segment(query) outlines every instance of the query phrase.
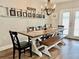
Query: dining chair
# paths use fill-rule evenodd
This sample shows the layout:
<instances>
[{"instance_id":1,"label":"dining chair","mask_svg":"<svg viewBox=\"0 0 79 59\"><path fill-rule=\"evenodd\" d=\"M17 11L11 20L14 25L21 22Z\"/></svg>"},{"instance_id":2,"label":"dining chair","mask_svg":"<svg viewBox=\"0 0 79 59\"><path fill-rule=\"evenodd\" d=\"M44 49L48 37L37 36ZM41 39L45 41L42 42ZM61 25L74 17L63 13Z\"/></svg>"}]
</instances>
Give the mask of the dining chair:
<instances>
[{"instance_id":1,"label":"dining chair","mask_svg":"<svg viewBox=\"0 0 79 59\"><path fill-rule=\"evenodd\" d=\"M63 35L64 27L63 25L58 25L58 31L59 29L58 35Z\"/></svg>"},{"instance_id":2,"label":"dining chair","mask_svg":"<svg viewBox=\"0 0 79 59\"><path fill-rule=\"evenodd\" d=\"M30 40L27 41L29 42L25 41L20 42L18 37L18 33L14 31L9 31L10 35L13 45L13 59L15 59L15 50L18 50L19 52L19 59L21 59L21 53L24 52L25 54L25 49L28 48L29 48L31 58L32 56L32 45Z\"/></svg>"}]
</instances>

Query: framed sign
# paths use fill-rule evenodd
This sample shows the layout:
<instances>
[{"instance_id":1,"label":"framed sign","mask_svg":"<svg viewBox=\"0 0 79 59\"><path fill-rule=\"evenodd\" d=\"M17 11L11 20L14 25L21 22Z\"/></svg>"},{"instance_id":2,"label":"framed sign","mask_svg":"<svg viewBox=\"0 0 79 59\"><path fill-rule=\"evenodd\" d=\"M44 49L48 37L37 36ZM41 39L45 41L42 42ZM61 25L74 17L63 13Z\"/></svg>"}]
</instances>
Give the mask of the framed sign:
<instances>
[{"instance_id":1,"label":"framed sign","mask_svg":"<svg viewBox=\"0 0 79 59\"><path fill-rule=\"evenodd\" d=\"M27 11L23 11L23 13L22 11L23 17L27 17Z\"/></svg>"}]
</instances>

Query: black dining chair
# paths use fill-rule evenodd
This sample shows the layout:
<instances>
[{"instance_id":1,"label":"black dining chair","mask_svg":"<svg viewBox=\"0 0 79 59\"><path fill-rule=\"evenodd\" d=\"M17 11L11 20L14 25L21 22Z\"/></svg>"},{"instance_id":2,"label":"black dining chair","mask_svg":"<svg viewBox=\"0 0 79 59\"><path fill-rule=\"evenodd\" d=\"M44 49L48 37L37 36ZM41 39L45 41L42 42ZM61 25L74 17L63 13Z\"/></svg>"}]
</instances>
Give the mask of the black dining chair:
<instances>
[{"instance_id":1,"label":"black dining chair","mask_svg":"<svg viewBox=\"0 0 79 59\"><path fill-rule=\"evenodd\" d=\"M24 52L25 54L25 49L28 48L29 48L31 58L32 56L32 44L30 40L27 42L28 41L24 41L20 42L18 37L18 33L13 31L9 31L13 45L13 59L15 59L15 50L18 50L19 52L19 59L21 59L21 53Z\"/></svg>"}]
</instances>

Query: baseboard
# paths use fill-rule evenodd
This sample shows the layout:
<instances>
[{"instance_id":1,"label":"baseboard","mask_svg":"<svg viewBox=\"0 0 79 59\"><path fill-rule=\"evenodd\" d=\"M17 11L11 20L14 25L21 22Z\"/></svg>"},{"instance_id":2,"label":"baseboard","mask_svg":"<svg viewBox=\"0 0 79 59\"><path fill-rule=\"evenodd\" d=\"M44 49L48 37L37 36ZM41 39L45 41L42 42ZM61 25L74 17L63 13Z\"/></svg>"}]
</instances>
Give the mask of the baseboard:
<instances>
[{"instance_id":1,"label":"baseboard","mask_svg":"<svg viewBox=\"0 0 79 59\"><path fill-rule=\"evenodd\" d=\"M71 36L67 36L66 38L70 39L79 40L79 37Z\"/></svg>"},{"instance_id":2,"label":"baseboard","mask_svg":"<svg viewBox=\"0 0 79 59\"><path fill-rule=\"evenodd\" d=\"M12 45L8 45L6 46L0 47L0 51L6 50L7 49L12 48Z\"/></svg>"}]
</instances>

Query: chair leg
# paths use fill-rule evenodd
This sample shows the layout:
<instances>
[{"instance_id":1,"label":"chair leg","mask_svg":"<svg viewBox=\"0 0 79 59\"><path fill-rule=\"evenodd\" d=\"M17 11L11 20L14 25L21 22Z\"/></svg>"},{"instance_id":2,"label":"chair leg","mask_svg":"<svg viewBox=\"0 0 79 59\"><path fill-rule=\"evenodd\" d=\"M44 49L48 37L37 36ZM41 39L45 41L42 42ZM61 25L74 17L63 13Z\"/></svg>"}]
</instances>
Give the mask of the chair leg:
<instances>
[{"instance_id":1,"label":"chair leg","mask_svg":"<svg viewBox=\"0 0 79 59\"><path fill-rule=\"evenodd\" d=\"M24 50L24 55L25 53L25 48Z\"/></svg>"},{"instance_id":2,"label":"chair leg","mask_svg":"<svg viewBox=\"0 0 79 59\"><path fill-rule=\"evenodd\" d=\"M30 46L30 57L32 57L32 43Z\"/></svg>"},{"instance_id":3,"label":"chair leg","mask_svg":"<svg viewBox=\"0 0 79 59\"><path fill-rule=\"evenodd\" d=\"M19 50L19 59L21 59L21 50Z\"/></svg>"},{"instance_id":4,"label":"chair leg","mask_svg":"<svg viewBox=\"0 0 79 59\"><path fill-rule=\"evenodd\" d=\"M13 59L15 59L15 48L13 48Z\"/></svg>"}]
</instances>

